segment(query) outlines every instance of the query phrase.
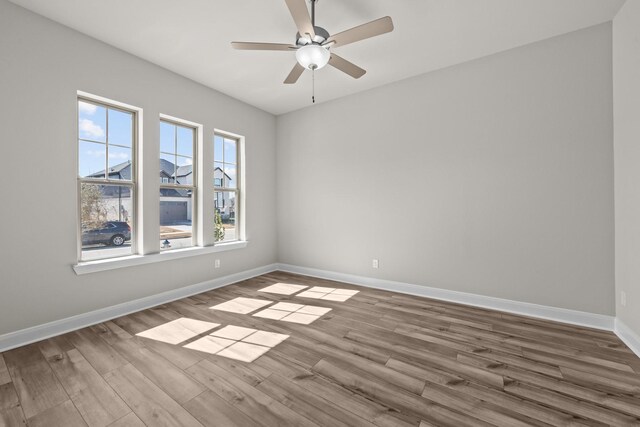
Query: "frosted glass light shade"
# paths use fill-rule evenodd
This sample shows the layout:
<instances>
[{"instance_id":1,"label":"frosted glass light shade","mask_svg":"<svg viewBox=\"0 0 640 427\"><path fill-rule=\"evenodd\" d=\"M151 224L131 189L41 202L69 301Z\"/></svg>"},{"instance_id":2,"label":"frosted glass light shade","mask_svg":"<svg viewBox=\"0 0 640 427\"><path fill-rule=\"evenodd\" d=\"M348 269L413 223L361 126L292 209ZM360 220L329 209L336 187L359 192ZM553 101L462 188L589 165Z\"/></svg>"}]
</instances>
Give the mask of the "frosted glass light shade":
<instances>
[{"instance_id":1,"label":"frosted glass light shade","mask_svg":"<svg viewBox=\"0 0 640 427\"><path fill-rule=\"evenodd\" d=\"M328 63L330 56L328 49L316 44L309 45L306 45L298 49L296 53L296 59L300 65L307 69L320 69Z\"/></svg>"}]
</instances>

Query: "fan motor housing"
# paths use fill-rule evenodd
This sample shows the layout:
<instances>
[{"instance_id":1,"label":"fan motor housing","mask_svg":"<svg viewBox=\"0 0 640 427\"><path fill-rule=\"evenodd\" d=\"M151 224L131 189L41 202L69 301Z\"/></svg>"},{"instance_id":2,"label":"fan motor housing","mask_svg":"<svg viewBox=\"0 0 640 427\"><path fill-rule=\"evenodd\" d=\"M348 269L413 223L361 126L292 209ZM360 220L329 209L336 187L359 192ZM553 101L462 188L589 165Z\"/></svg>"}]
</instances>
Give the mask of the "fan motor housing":
<instances>
[{"instance_id":1,"label":"fan motor housing","mask_svg":"<svg viewBox=\"0 0 640 427\"><path fill-rule=\"evenodd\" d=\"M330 36L327 30L323 28L318 26L314 26L315 36L314 40L310 40L306 35L300 35L300 32L296 33L296 45L302 46L314 43L320 44L326 41Z\"/></svg>"}]
</instances>

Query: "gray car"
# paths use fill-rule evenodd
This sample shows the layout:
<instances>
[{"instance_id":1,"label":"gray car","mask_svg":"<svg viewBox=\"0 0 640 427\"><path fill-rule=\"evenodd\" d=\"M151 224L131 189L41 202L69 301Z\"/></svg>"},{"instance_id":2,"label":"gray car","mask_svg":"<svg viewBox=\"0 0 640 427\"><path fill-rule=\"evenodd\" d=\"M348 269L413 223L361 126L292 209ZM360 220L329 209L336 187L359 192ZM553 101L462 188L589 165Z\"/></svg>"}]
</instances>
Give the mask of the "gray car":
<instances>
[{"instance_id":1,"label":"gray car","mask_svg":"<svg viewBox=\"0 0 640 427\"><path fill-rule=\"evenodd\" d=\"M126 222L118 221L107 221L99 228L83 230L82 233L82 245L87 245L102 244L116 246L122 246L127 241L131 241L131 228Z\"/></svg>"}]
</instances>

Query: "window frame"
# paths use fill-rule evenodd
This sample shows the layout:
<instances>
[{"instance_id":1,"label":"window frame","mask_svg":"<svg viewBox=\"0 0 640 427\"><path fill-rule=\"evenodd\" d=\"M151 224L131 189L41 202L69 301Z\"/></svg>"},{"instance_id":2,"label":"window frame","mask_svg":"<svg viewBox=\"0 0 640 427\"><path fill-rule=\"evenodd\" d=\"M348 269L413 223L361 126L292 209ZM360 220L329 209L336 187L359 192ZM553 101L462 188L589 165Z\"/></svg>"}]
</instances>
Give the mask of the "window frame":
<instances>
[{"instance_id":1,"label":"window frame","mask_svg":"<svg viewBox=\"0 0 640 427\"><path fill-rule=\"evenodd\" d=\"M245 231L246 218L245 155L245 136L210 127L205 134L203 125L163 114L159 114L160 118L197 128L197 140L194 152L194 161L197 165L196 198L196 226L197 239L194 246L160 252L157 248L159 229L144 230L150 226L146 222L155 223L159 218L150 216L149 211L156 212L156 210L147 208L143 204L155 199L158 204L160 181L155 173L153 178L144 180L145 165L158 164L159 152L158 140L144 142L143 129L155 136L153 128L158 126L157 116L153 123L145 123L144 112L141 108L79 90L75 99L75 115L69 125L74 126L76 137L74 154L76 166L77 234L77 262L71 266L76 275L82 275L134 266L158 263L201 255L218 253L246 248L249 244ZM109 108L124 111L134 115L132 128L133 136L131 150L132 173L131 181L117 180L107 180L108 171L105 170L105 181L98 179L98 184L108 185L131 186L132 190L131 224L132 228L131 254L115 255L105 258L82 260L81 230L80 175L80 151L79 104L82 100ZM235 193L236 240L224 241L215 242L214 223L210 220L214 210L214 146L214 135L235 139L236 144L237 184L236 189L224 189ZM104 160L108 170L108 158Z\"/></svg>"},{"instance_id":2,"label":"window frame","mask_svg":"<svg viewBox=\"0 0 640 427\"><path fill-rule=\"evenodd\" d=\"M214 129L212 141L213 153L213 160L212 164L214 177L213 184L214 182L211 202L214 207L213 214L215 218L216 192L231 192L235 193L234 219L235 219L236 238L233 240L228 240L214 241L214 245L218 245L245 241L244 218L244 199L245 195L244 184L244 144L245 140L243 136L218 129ZM236 184L234 188L224 187L225 181L223 177L221 182L222 186L215 186L215 162L226 164L223 154L222 162L216 162L215 144L215 140L216 136L222 137L224 146L224 139L231 139L235 141L236 163L235 161L236 173ZM224 195L223 197L223 205L224 203ZM222 172L225 173L223 168Z\"/></svg>"},{"instance_id":3,"label":"window frame","mask_svg":"<svg viewBox=\"0 0 640 427\"><path fill-rule=\"evenodd\" d=\"M177 184L177 174L172 184L170 178L168 183L160 182L158 196L159 194L158 207L160 206L160 192L163 188L174 189L182 189L191 190L192 215L192 227L191 246L176 248L166 250L162 250L160 234L160 230L158 227L158 238L159 244L158 249L161 253L200 246L201 240L199 237L200 223L200 204L201 204L199 187L200 181L200 149L201 143L202 125L192 122L163 114L160 114L158 125L159 130L162 122L176 126L176 134L174 135L175 153L168 153L160 151L160 136L158 139L158 146L159 148L158 163L162 157L162 154L172 154L178 157L177 150L177 127L190 128L193 132L192 159L192 185ZM175 172L176 174L179 166L175 164Z\"/></svg>"},{"instance_id":4,"label":"window frame","mask_svg":"<svg viewBox=\"0 0 640 427\"><path fill-rule=\"evenodd\" d=\"M138 216L138 200L139 194L138 187L139 135L142 118L142 109L116 101L77 90L76 101L75 127L76 133L76 148L75 152L76 160L76 191L77 213L76 225L77 233L77 258L78 262L102 261L137 255L142 237L139 227L141 220ZM89 260L82 259L82 210L81 189L83 183L128 187L131 195L132 210L131 215L132 219L131 236L131 253ZM131 180L109 179L109 159L108 155L109 149L109 109L132 114L131 168ZM108 109L107 110L105 125L105 142L95 141L80 137L79 120L80 116L79 105L80 101ZM105 178L80 177L80 162L79 147L80 141L105 144ZM120 147L117 143L113 146Z\"/></svg>"}]
</instances>

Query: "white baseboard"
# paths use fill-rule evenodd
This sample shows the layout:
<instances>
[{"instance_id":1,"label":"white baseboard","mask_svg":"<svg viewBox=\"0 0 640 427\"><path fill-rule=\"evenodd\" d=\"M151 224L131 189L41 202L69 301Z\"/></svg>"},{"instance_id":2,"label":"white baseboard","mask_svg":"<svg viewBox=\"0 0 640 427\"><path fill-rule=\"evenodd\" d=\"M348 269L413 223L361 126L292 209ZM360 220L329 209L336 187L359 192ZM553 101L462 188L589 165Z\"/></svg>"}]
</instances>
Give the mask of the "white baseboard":
<instances>
[{"instance_id":1,"label":"white baseboard","mask_svg":"<svg viewBox=\"0 0 640 427\"><path fill-rule=\"evenodd\" d=\"M379 289L441 300L496 310L516 314L604 330L612 331L614 327L614 317L610 316L554 307L516 301L442 289L406 283L373 278L285 264L278 264L278 270L369 287Z\"/></svg>"},{"instance_id":2,"label":"white baseboard","mask_svg":"<svg viewBox=\"0 0 640 427\"><path fill-rule=\"evenodd\" d=\"M615 327L614 331L619 338L640 358L640 336L632 330L625 324L620 320L616 318L615 323Z\"/></svg>"},{"instance_id":3,"label":"white baseboard","mask_svg":"<svg viewBox=\"0 0 640 427\"><path fill-rule=\"evenodd\" d=\"M13 332L0 336L0 353L18 347L95 324L176 300L218 288L270 272L277 270L277 264L272 264L233 274L196 284L127 302L59 320Z\"/></svg>"},{"instance_id":4,"label":"white baseboard","mask_svg":"<svg viewBox=\"0 0 640 427\"><path fill-rule=\"evenodd\" d=\"M640 337L622 322L612 316L603 315L509 300L406 283L284 264L271 264L170 291L59 320L13 332L0 336L0 353L18 347L152 307L228 285L277 270L348 283L379 289L458 303L571 324L606 330L614 331L626 345L640 357Z\"/></svg>"}]
</instances>

